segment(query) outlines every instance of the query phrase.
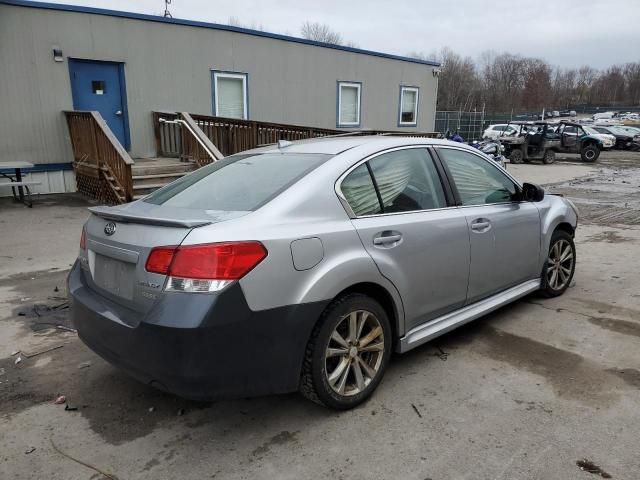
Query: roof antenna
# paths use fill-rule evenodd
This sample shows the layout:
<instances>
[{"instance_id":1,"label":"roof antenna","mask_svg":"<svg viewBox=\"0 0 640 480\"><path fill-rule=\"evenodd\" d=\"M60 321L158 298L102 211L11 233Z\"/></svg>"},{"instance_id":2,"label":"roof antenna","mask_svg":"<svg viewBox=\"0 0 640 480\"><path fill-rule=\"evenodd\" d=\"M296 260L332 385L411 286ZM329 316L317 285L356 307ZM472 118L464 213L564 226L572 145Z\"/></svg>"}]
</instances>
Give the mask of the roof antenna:
<instances>
[{"instance_id":1,"label":"roof antenna","mask_svg":"<svg viewBox=\"0 0 640 480\"><path fill-rule=\"evenodd\" d=\"M168 7L172 2L172 0L164 0L165 4L165 8L164 15L165 18L173 18L171 14L168 9Z\"/></svg>"},{"instance_id":2,"label":"roof antenna","mask_svg":"<svg viewBox=\"0 0 640 480\"><path fill-rule=\"evenodd\" d=\"M280 149L293 145L293 142L287 140L281 139L277 141L277 144L279 149Z\"/></svg>"}]
</instances>

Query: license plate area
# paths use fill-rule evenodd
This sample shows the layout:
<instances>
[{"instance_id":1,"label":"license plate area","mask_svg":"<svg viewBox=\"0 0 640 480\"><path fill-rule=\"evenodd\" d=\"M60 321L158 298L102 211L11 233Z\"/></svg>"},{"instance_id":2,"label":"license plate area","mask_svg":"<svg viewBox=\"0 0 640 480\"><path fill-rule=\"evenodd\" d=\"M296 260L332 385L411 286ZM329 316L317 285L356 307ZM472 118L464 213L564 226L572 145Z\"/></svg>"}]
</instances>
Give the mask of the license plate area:
<instances>
[{"instance_id":1,"label":"license plate area","mask_svg":"<svg viewBox=\"0 0 640 480\"><path fill-rule=\"evenodd\" d=\"M97 286L113 295L129 300L133 300L135 274L136 264L125 262L118 260L96 253L95 256L94 281Z\"/></svg>"}]
</instances>

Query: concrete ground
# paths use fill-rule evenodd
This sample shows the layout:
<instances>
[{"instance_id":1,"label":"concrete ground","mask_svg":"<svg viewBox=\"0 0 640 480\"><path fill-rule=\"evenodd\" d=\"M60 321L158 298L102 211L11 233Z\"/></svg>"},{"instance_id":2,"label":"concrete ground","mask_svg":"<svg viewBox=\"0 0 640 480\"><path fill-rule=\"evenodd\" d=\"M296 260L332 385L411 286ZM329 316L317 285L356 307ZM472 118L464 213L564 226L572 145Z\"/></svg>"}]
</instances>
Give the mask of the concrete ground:
<instances>
[{"instance_id":1,"label":"concrete ground","mask_svg":"<svg viewBox=\"0 0 640 480\"><path fill-rule=\"evenodd\" d=\"M161 393L127 377L87 349L68 328L63 279L77 251L80 227L87 215L82 200L53 198L27 209L2 200L0 209L0 479L168 479L172 478L269 479L335 478L340 479L541 479L640 478L640 288L640 154L604 153L598 163L588 166L571 157L550 166L538 164L508 166L517 177L549 185L548 191L568 194L583 211L577 236L578 261L574 283L564 296L552 300L531 296L393 360L382 384L369 402L355 410L337 413L310 403L296 394L202 404ZM62 393L76 410L52 403ZM585 459L601 467L589 466L584 471L575 463ZM60 347L30 358L24 355ZM247 352L260 362L258 352Z\"/></svg>"}]
</instances>

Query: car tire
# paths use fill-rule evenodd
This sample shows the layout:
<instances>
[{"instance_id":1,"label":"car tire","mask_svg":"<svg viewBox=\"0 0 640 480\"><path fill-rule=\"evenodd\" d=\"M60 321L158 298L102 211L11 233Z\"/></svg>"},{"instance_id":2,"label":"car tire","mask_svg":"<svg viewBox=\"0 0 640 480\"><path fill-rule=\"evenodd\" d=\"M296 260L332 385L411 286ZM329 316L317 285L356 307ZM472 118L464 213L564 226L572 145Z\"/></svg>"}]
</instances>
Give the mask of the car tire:
<instances>
[{"instance_id":1,"label":"car tire","mask_svg":"<svg viewBox=\"0 0 640 480\"><path fill-rule=\"evenodd\" d=\"M551 164L555 162L555 155L556 157L555 151L551 150L546 150L546 151L543 158L543 163L546 164Z\"/></svg>"},{"instance_id":2,"label":"car tire","mask_svg":"<svg viewBox=\"0 0 640 480\"><path fill-rule=\"evenodd\" d=\"M550 243L547 259L544 266L542 274L541 293L547 297L556 297L562 295L568 288L573 278L575 272L576 258L576 250L573 238L570 234L562 230L556 230L553 234Z\"/></svg>"},{"instance_id":3,"label":"car tire","mask_svg":"<svg viewBox=\"0 0 640 480\"><path fill-rule=\"evenodd\" d=\"M392 352L392 331L387 314L384 309L378 302L363 294L349 294L335 300L325 309L313 331L306 348L302 369L299 389L301 394L310 400L333 409L344 410L352 408L367 400L382 380Z\"/></svg>"},{"instance_id":4,"label":"car tire","mask_svg":"<svg viewBox=\"0 0 640 480\"><path fill-rule=\"evenodd\" d=\"M581 157L582 161L591 163L596 161L600 155L600 151L597 146L593 145L588 145L582 149L581 153Z\"/></svg>"},{"instance_id":5,"label":"car tire","mask_svg":"<svg viewBox=\"0 0 640 480\"><path fill-rule=\"evenodd\" d=\"M517 148L510 153L509 158L510 162L515 164L519 164L523 163L524 159L524 155L522 150Z\"/></svg>"}]
</instances>

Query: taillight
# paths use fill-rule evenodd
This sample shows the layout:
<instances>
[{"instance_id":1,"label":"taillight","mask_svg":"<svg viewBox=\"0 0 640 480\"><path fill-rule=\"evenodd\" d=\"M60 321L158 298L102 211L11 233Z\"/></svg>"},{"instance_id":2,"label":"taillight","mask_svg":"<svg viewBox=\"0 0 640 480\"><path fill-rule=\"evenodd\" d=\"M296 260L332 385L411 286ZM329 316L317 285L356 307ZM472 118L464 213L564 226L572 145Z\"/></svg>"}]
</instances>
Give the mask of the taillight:
<instances>
[{"instance_id":1,"label":"taillight","mask_svg":"<svg viewBox=\"0 0 640 480\"><path fill-rule=\"evenodd\" d=\"M173 246L163 247L154 248L150 253L146 263L145 268L149 272L167 275L169 271L169 267L173 259L174 252L176 251L177 247Z\"/></svg>"},{"instance_id":2,"label":"taillight","mask_svg":"<svg viewBox=\"0 0 640 480\"><path fill-rule=\"evenodd\" d=\"M83 226L80 239L80 249L82 250L86 250L86 231L84 226Z\"/></svg>"},{"instance_id":3,"label":"taillight","mask_svg":"<svg viewBox=\"0 0 640 480\"><path fill-rule=\"evenodd\" d=\"M169 276L166 287L170 291L209 292L219 290L234 280L242 278L267 256L267 251L260 242L230 242L173 247L171 246L154 248L150 253L145 266L147 271Z\"/></svg>"}]
</instances>

